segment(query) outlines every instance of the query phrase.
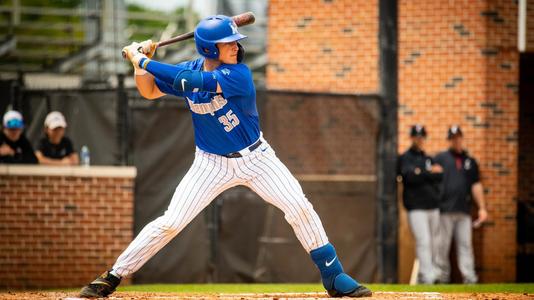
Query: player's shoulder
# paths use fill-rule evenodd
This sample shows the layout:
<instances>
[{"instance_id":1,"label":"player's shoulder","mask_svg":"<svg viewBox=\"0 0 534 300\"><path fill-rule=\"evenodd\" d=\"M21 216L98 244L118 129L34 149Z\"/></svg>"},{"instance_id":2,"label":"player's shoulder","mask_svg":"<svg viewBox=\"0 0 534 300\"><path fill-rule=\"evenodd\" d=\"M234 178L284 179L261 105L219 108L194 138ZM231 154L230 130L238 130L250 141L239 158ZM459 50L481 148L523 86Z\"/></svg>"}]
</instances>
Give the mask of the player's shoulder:
<instances>
[{"instance_id":1,"label":"player's shoulder","mask_svg":"<svg viewBox=\"0 0 534 300\"><path fill-rule=\"evenodd\" d=\"M409 154L409 150L404 151L406 152L401 153L398 157L399 160L404 160Z\"/></svg>"},{"instance_id":2,"label":"player's shoulder","mask_svg":"<svg viewBox=\"0 0 534 300\"><path fill-rule=\"evenodd\" d=\"M440 152L434 156L434 160L441 163L445 163L447 161L451 161L451 159L453 159L451 152L449 150L445 150Z\"/></svg>"},{"instance_id":3,"label":"player's shoulder","mask_svg":"<svg viewBox=\"0 0 534 300\"><path fill-rule=\"evenodd\" d=\"M439 161L443 161L446 157L450 155L450 152L448 151L443 151L438 153L434 156L434 160Z\"/></svg>"},{"instance_id":4,"label":"player's shoulder","mask_svg":"<svg viewBox=\"0 0 534 300\"><path fill-rule=\"evenodd\" d=\"M182 67L186 69L197 70L201 70L204 62L204 61L203 57L192 60L186 61L176 64L176 66L178 66Z\"/></svg>"},{"instance_id":5,"label":"player's shoulder","mask_svg":"<svg viewBox=\"0 0 534 300\"><path fill-rule=\"evenodd\" d=\"M469 159L475 163L477 163L477 162L476 158L471 155L470 154L469 152L465 151L464 154L465 158L468 159Z\"/></svg>"},{"instance_id":6,"label":"player's shoulder","mask_svg":"<svg viewBox=\"0 0 534 300\"><path fill-rule=\"evenodd\" d=\"M249 68L246 64L240 63L236 63L238 64L222 64L218 67L216 69L217 72L225 76L230 76L228 77L237 76L250 76L251 72Z\"/></svg>"}]
</instances>

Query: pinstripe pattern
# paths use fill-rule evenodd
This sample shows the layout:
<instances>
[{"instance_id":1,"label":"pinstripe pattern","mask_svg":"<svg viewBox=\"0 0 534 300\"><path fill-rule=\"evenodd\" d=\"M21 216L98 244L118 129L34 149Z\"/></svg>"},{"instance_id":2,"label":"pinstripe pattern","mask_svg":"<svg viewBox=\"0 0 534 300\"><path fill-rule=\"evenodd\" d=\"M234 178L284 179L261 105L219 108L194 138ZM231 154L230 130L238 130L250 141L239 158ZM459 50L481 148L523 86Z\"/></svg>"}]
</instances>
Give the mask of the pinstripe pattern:
<instances>
[{"instance_id":1,"label":"pinstripe pattern","mask_svg":"<svg viewBox=\"0 0 534 300\"><path fill-rule=\"evenodd\" d=\"M285 166L276 156L274 151L265 141L259 148L242 158L229 158L205 152L197 149L194 162L176 189L174 193L168 208L163 215L147 225L143 229L122 254L118 258L113 268L114 272L121 276L128 276L136 271L182 230L188 224L218 195L225 190L237 185L243 185L247 186L257 193L266 201L281 209L303 247L309 252L328 243L328 239L318 216L304 194L300 185Z\"/></svg>"},{"instance_id":2,"label":"pinstripe pattern","mask_svg":"<svg viewBox=\"0 0 534 300\"><path fill-rule=\"evenodd\" d=\"M238 167L238 173L244 174L247 181L245 184L253 190L265 200L283 211L286 219L293 229L302 246L309 252L328 243L328 239L325 232L319 217L305 196L300 185L284 164L277 158L274 151L270 146L266 145L252 155L241 158L235 160Z\"/></svg>"}]
</instances>

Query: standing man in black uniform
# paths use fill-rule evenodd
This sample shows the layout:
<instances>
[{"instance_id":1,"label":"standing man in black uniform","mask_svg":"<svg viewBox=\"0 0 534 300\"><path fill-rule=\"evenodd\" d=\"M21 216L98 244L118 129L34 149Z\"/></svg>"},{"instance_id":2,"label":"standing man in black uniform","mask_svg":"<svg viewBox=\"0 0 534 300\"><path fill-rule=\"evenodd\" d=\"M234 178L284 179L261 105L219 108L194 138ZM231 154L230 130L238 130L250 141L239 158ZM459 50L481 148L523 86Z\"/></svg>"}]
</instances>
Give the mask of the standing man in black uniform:
<instances>
[{"instance_id":1,"label":"standing man in black uniform","mask_svg":"<svg viewBox=\"0 0 534 300\"><path fill-rule=\"evenodd\" d=\"M440 224L439 251L437 259L437 266L440 272L438 280L443 283L450 282L450 268L449 253L451 241L454 237L456 245L457 259L464 283L476 283L478 280L475 270L474 258L472 246L472 227L478 228L487 218L487 213L484 198L483 187L480 181L478 164L474 158L468 155L467 151L463 148L463 134L459 126L454 125L448 129L448 139L450 143L450 148L436 156L436 161L444 168L443 193L440 205ZM478 219L473 223L471 217L472 202L473 198L478 205Z\"/></svg>"},{"instance_id":2,"label":"standing man in black uniform","mask_svg":"<svg viewBox=\"0 0 534 300\"><path fill-rule=\"evenodd\" d=\"M435 270L435 258L437 254L437 239L439 228L439 185L443 176L443 170L441 166L434 163L432 158L424 152L424 144L427 134L425 128L420 125L414 125L411 129L410 133L412 144L410 148L403 154L399 157L399 167L398 174L402 176L403 188L403 203L408 212L408 219L410 227L415 239L416 247L416 254L419 262L418 283L429 284L434 283L437 278L437 270Z\"/></svg>"}]
</instances>

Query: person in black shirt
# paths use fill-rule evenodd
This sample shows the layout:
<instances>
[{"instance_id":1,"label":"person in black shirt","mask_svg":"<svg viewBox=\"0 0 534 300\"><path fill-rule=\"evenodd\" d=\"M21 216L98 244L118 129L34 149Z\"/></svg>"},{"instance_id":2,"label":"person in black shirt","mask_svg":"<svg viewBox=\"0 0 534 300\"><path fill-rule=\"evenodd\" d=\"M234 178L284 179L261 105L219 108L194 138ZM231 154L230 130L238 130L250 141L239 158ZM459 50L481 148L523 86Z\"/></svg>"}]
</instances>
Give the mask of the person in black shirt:
<instances>
[{"instance_id":1,"label":"person in black shirt","mask_svg":"<svg viewBox=\"0 0 534 300\"><path fill-rule=\"evenodd\" d=\"M424 127L420 125L414 125L411 129L411 134L412 146L403 154L399 157L398 172L402 179L403 185L403 203L408 212L407 213L410 227L415 239L416 247L416 253L419 264L418 283L430 284L434 283L437 278L437 270L435 270L435 258L437 250L437 237L439 229L439 184L443 176L441 166L434 164L433 159L424 152L424 143L427 135Z\"/></svg>"},{"instance_id":2,"label":"person in black shirt","mask_svg":"<svg viewBox=\"0 0 534 300\"><path fill-rule=\"evenodd\" d=\"M19 164L37 164L38 162L34 154L32 146L23 133L24 124L22 115L17 111L12 110L5 113L3 117L3 126L2 131L0 134L0 163Z\"/></svg>"},{"instance_id":3,"label":"person in black shirt","mask_svg":"<svg viewBox=\"0 0 534 300\"><path fill-rule=\"evenodd\" d=\"M472 244L472 227L478 228L487 218L483 191L483 187L480 181L479 170L476 160L463 149L463 133L457 125L450 127L448 134L448 139L450 143L450 149L437 155L435 160L444 168L443 192L440 204L440 248L437 259L437 263L440 273L438 280L445 283L450 281L450 270L449 253L451 241L454 237L457 248L457 259L464 283L476 283L478 279L475 272ZM471 219L472 197L478 205L478 219L473 223Z\"/></svg>"},{"instance_id":4,"label":"person in black shirt","mask_svg":"<svg viewBox=\"0 0 534 300\"><path fill-rule=\"evenodd\" d=\"M74 150L71 140L65 136L65 129L67 125L65 118L59 111L53 111L48 114L45 120L44 125L45 136L39 142L36 153L35 153L41 164L52 165L76 165L80 162L77 154Z\"/></svg>"}]
</instances>

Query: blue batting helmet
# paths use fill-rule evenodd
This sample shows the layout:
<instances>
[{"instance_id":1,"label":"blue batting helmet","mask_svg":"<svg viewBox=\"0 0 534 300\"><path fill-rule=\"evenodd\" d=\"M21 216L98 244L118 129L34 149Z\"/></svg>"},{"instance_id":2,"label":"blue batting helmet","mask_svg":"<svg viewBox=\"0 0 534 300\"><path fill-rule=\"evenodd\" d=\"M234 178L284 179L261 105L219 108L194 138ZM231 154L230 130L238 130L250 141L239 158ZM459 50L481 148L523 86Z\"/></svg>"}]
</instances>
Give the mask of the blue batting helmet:
<instances>
[{"instance_id":1,"label":"blue batting helmet","mask_svg":"<svg viewBox=\"0 0 534 300\"><path fill-rule=\"evenodd\" d=\"M239 33L237 29L237 26L234 21L230 17L222 15L216 15L214 16L210 16L200 21L196 27L194 33L194 37L197 50L199 54L207 58L216 59L219 57L219 51L215 43L224 43L236 41L246 38L246 36Z\"/></svg>"}]
</instances>

